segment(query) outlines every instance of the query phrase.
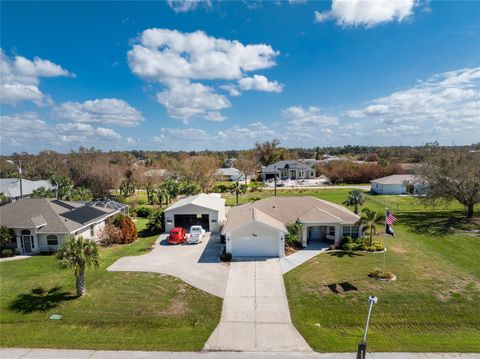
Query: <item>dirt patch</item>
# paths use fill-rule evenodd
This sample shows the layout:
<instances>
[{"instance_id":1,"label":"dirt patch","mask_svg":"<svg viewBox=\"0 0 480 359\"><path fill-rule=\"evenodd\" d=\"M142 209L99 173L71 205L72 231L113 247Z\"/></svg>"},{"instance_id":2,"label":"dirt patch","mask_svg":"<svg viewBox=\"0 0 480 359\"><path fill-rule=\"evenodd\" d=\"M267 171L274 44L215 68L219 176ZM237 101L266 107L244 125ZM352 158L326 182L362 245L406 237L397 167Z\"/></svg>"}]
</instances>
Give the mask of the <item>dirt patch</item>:
<instances>
[{"instance_id":1,"label":"dirt patch","mask_svg":"<svg viewBox=\"0 0 480 359\"><path fill-rule=\"evenodd\" d=\"M434 293L437 298L442 302L446 302L452 299L453 295L460 294L466 298L470 300L474 299L466 292L472 290L480 292L480 284L477 279L473 276L469 275L462 278L458 278L452 282L449 291L436 292Z\"/></svg>"},{"instance_id":2,"label":"dirt patch","mask_svg":"<svg viewBox=\"0 0 480 359\"><path fill-rule=\"evenodd\" d=\"M405 254L403 253L408 253L408 251L405 247L401 246L391 246L387 249L390 251L394 253Z\"/></svg>"}]
</instances>

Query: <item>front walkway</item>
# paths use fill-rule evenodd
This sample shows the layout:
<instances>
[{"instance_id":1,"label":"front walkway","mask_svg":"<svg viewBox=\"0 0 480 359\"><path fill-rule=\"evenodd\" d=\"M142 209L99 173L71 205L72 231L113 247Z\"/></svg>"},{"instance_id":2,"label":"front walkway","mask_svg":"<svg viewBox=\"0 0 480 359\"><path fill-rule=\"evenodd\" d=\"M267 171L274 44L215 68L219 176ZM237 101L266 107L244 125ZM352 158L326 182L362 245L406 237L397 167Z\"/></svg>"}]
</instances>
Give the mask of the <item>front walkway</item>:
<instances>
[{"instance_id":1,"label":"front walkway","mask_svg":"<svg viewBox=\"0 0 480 359\"><path fill-rule=\"evenodd\" d=\"M311 352L311 349L292 324L279 259L260 259L256 260L234 261L231 265L223 305L221 321L210 337L205 345L204 350L223 351L272 352Z\"/></svg>"},{"instance_id":2,"label":"front walkway","mask_svg":"<svg viewBox=\"0 0 480 359\"><path fill-rule=\"evenodd\" d=\"M0 258L0 262L4 262L20 260L27 259L32 257L32 255L15 255L17 256L10 257Z\"/></svg>"},{"instance_id":3,"label":"front walkway","mask_svg":"<svg viewBox=\"0 0 480 359\"><path fill-rule=\"evenodd\" d=\"M78 350L46 349L24 349L20 348L16 349L2 348L0 351L0 358L5 359L97 359L185 359L193 358L204 359L273 359L352 359L357 355L353 353L265 353L239 352L178 352L112 351ZM372 359L480 359L480 354L437 353L368 353L367 358Z\"/></svg>"},{"instance_id":4,"label":"front walkway","mask_svg":"<svg viewBox=\"0 0 480 359\"><path fill-rule=\"evenodd\" d=\"M281 257L280 262L282 273L284 274L314 257L325 251L329 249L329 245L325 243L312 241L307 246L307 247L292 254L287 257Z\"/></svg>"}]
</instances>

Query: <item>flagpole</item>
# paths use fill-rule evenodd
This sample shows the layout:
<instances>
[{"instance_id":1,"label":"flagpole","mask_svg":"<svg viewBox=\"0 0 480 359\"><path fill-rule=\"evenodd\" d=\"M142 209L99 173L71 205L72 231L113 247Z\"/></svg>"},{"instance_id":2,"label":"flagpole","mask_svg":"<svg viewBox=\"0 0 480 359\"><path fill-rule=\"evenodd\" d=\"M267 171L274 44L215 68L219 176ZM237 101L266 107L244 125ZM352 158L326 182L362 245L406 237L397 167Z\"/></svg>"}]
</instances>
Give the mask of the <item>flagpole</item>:
<instances>
[{"instance_id":1,"label":"flagpole","mask_svg":"<svg viewBox=\"0 0 480 359\"><path fill-rule=\"evenodd\" d=\"M382 274L385 274L385 270L386 254L386 250L385 237L383 237L384 250L383 259L383 263ZM387 223L387 216L388 208L386 208L385 216L385 220ZM386 225L387 227L387 224Z\"/></svg>"}]
</instances>

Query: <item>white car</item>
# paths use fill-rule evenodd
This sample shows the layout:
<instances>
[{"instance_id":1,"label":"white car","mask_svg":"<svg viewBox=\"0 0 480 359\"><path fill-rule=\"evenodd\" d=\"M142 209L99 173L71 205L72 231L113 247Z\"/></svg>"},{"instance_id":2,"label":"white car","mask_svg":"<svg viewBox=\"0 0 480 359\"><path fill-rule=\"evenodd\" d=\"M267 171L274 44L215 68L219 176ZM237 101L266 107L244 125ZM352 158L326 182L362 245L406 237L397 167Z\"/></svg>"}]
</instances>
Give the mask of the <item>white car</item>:
<instances>
[{"instance_id":1,"label":"white car","mask_svg":"<svg viewBox=\"0 0 480 359\"><path fill-rule=\"evenodd\" d=\"M201 243L206 232L202 227L198 225L195 225L190 227L190 229L189 233L187 237L187 243L192 244Z\"/></svg>"}]
</instances>

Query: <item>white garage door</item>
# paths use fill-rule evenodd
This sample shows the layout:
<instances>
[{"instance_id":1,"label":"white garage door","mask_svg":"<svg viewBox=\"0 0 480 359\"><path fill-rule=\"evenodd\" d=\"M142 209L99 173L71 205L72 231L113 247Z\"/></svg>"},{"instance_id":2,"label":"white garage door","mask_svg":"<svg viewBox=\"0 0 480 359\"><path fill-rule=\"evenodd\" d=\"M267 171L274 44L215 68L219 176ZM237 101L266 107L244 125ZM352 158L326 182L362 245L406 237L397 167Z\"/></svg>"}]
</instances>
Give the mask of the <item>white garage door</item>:
<instances>
[{"instance_id":1,"label":"white garage door","mask_svg":"<svg viewBox=\"0 0 480 359\"><path fill-rule=\"evenodd\" d=\"M232 257L279 257L279 239L263 238L232 238Z\"/></svg>"}]
</instances>

